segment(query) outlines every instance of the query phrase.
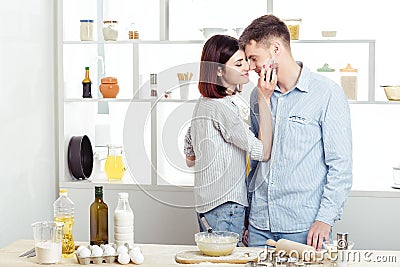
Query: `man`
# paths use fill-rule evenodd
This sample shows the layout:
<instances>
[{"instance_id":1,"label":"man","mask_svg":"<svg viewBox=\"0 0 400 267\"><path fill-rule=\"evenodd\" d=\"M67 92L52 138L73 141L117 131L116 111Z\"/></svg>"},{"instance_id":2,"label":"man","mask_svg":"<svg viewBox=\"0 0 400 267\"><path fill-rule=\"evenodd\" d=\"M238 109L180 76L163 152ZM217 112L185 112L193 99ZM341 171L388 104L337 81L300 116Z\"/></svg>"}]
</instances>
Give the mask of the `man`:
<instances>
[{"instance_id":1,"label":"man","mask_svg":"<svg viewBox=\"0 0 400 267\"><path fill-rule=\"evenodd\" d=\"M264 246L268 238L276 240L283 238L311 245L317 249L321 249L322 241L330 239L332 227L342 214L344 203L351 188L352 180L352 144L349 106L342 88L334 82L323 76L312 72L300 62L294 60L291 53L289 32L284 22L272 15L266 15L254 20L244 31L239 40L240 44L244 49L251 69L259 73L263 66L272 62L277 74L277 85L271 97L271 109L273 124L273 141L271 159L267 162L252 162L252 170L249 176L251 199L251 207L249 217L248 246ZM257 96L257 90L253 90L250 99L252 130L257 135L259 122Z\"/></svg>"}]
</instances>

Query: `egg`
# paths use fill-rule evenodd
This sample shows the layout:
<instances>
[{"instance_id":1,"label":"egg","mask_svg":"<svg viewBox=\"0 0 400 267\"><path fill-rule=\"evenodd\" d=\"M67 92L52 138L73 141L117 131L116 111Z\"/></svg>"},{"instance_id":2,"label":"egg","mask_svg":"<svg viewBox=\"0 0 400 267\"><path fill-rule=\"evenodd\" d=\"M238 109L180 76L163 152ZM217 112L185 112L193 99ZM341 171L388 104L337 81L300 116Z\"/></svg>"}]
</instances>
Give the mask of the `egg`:
<instances>
[{"instance_id":1,"label":"egg","mask_svg":"<svg viewBox=\"0 0 400 267\"><path fill-rule=\"evenodd\" d=\"M126 246L122 245L121 245L117 247L117 253L119 254L124 253L128 253L128 248Z\"/></svg>"},{"instance_id":2,"label":"egg","mask_svg":"<svg viewBox=\"0 0 400 267\"><path fill-rule=\"evenodd\" d=\"M111 246L106 246L105 245L104 250L103 256L114 256L116 253L115 249Z\"/></svg>"},{"instance_id":3,"label":"egg","mask_svg":"<svg viewBox=\"0 0 400 267\"><path fill-rule=\"evenodd\" d=\"M79 255L82 250L83 249L87 247L82 245L81 246L80 245L76 251L77 254Z\"/></svg>"},{"instance_id":4,"label":"egg","mask_svg":"<svg viewBox=\"0 0 400 267\"><path fill-rule=\"evenodd\" d=\"M130 262L130 258L128 254L129 253L124 252L126 253L122 253L118 255L118 262L121 264L128 264Z\"/></svg>"},{"instance_id":5,"label":"egg","mask_svg":"<svg viewBox=\"0 0 400 267\"><path fill-rule=\"evenodd\" d=\"M140 248L136 247L134 247L131 251L129 255L133 263L138 264L142 264L144 261L144 255L141 253Z\"/></svg>"},{"instance_id":6,"label":"egg","mask_svg":"<svg viewBox=\"0 0 400 267\"><path fill-rule=\"evenodd\" d=\"M91 251L86 247L84 247L80 249L79 252L79 257L84 258L89 257L91 255Z\"/></svg>"},{"instance_id":7,"label":"egg","mask_svg":"<svg viewBox=\"0 0 400 267\"><path fill-rule=\"evenodd\" d=\"M93 256L98 257L103 255L103 251L99 246L95 245L92 248L91 256Z\"/></svg>"}]
</instances>

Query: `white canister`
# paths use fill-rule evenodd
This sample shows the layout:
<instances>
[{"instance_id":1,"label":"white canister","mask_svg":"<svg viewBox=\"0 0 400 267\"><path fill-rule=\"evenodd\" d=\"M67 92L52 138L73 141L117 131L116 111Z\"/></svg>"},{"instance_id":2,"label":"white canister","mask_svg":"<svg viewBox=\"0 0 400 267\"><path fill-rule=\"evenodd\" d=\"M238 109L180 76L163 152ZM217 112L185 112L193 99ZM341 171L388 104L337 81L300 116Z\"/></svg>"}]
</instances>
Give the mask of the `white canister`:
<instances>
[{"instance_id":1,"label":"white canister","mask_svg":"<svg viewBox=\"0 0 400 267\"><path fill-rule=\"evenodd\" d=\"M116 41L118 38L118 22L116 21L103 21L103 37L105 41Z\"/></svg>"},{"instance_id":2,"label":"white canister","mask_svg":"<svg viewBox=\"0 0 400 267\"><path fill-rule=\"evenodd\" d=\"M83 41L92 41L94 40L93 33L93 24L94 20L80 20L80 40Z\"/></svg>"}]
</instances>

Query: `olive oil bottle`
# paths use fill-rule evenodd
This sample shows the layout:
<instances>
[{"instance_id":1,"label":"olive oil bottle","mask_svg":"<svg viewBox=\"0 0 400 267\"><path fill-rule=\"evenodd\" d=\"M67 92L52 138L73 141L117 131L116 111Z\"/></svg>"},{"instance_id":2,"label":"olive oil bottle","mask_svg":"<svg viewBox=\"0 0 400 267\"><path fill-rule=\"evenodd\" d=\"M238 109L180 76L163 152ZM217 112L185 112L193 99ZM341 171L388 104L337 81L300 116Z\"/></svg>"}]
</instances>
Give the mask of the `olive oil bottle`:
<instances>
[{"instance_id":1,"label":"olive oil bottle","mask_svg":"<svg viewBox=\"0 0 400 267\"><path fill-rule=\"evenodd\" d=\"M85 67L85 77L83 81L82 80L83 90L83 98L92 98L91 91L91 83L92 85L89 75L89 67Z\"/></svg>"},{"instance_id":2,"label":"olive oil bottle","mask_svg":"<svg viewBox=\"0 0 400 267\"><path fill-rule=\"evenodd\" d=\"M90 205L90 245L99 245L108 243L108 208L107 204L103 201L103 186L95 186L95 198L94 202Z\"/></svg>"}]
</instances>

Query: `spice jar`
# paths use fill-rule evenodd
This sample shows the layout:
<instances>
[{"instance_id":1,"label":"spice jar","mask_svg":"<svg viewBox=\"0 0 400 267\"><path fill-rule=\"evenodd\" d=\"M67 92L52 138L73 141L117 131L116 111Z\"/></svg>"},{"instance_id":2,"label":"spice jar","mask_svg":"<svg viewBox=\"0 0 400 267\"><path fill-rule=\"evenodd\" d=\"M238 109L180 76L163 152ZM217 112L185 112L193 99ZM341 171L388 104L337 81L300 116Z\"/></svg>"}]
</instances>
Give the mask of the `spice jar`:
<instances>
[{"instance_id":1,"label":"spice jar","mask_svg":"<svg viewBox=\"0 0 400 267\"><path fill-rule=\"evenodd\" d=\"M118 37L118 22L116 21L103 21L103 28L102 33L103 31L103 37L105 41L116 41Z\"/></svg>"},{"instance_id":2,"label":"spice jar","mask_svg":"<svg viewBox=\"0 0 400 267\"><path fill-rule=\"evenodd\" d=\"M117 78L111 77L105 77L101 79L101 83L99 87L100 89L100 91L104 98L116 98L119 92L119 86L117 80Z\"/></svg>"},{"instance_id":3,"label":"spice jar","mask_svg":"<svg viewBox=\"0 0 400 267\"><path fill-rule=\"evenodd\" d=\"M92 41L94 40L93 35L93 24L94 20L80 20L80 40L83 41Z\"/></svg>"},{"instance_id":4,"label":"spice jar","mask_svg":"<svg viewBox=\"0 0 400 267\"><path fill-rule=\"evenodd\" d=\"M353 68L350 64L347 64L346 68L342 69L340 69L341 75L341 85L346 95L349 100L357 100L357 75L358 69Z\"/></svg>"}]
</instances>

